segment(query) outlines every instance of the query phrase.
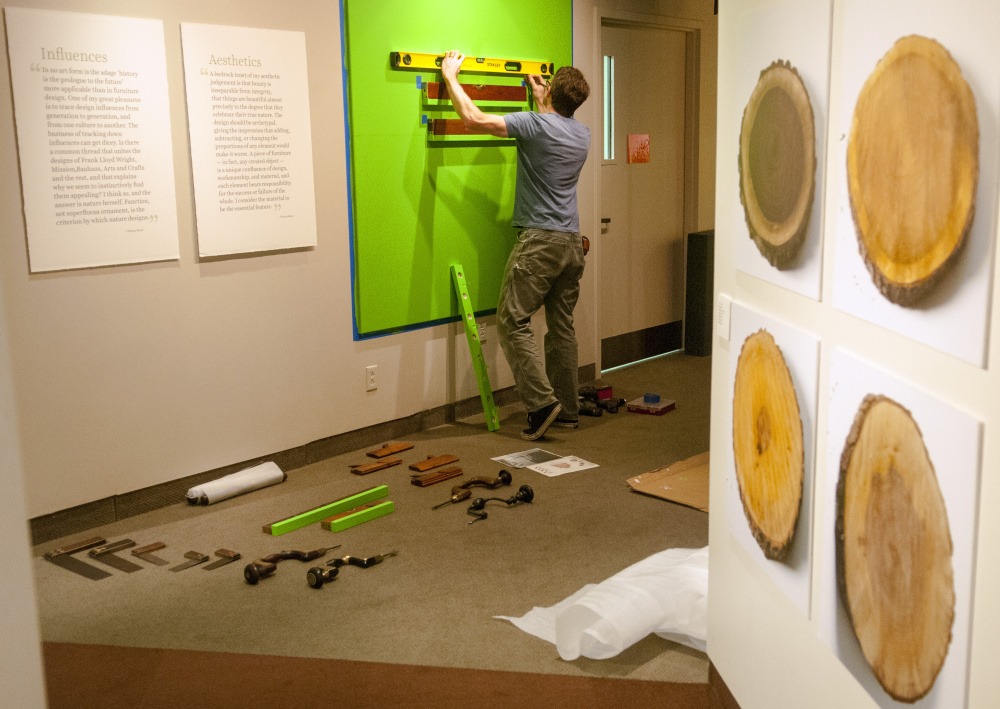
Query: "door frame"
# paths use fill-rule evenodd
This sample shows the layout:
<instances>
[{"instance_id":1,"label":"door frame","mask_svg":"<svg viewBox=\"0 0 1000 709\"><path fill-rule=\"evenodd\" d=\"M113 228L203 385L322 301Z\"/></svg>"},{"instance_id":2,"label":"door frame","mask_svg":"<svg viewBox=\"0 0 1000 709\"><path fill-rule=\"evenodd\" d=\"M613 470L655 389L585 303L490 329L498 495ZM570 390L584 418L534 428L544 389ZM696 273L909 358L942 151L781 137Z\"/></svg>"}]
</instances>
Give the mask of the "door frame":
<instances>
[{"instance_id":1,"label":"door frame","mask_svg":"<svg viewBox=\"0 0 1000 709\"><path fill-rule=\"evenodd\" d=\"M593 29L590 76L595 77L596 93L602 108L595 111L597 132L603 142L604 127L603 106L604 84L603 73L602 28L606 21L613 25L680 31L685 33L685 87L683 213L683 227L685 235L697 230L698 204L700 97L701 53L703 21L661 15L630 12L596 5L593 10ZM601 299L603 238L595 238L593 244L593 260L595 272L594 305L594 347L597 377L602 374L601 347ZM596 164L593 186L594 212L591 233L601 235L601 164ZM683 255L686 259L686 238Z\"/></svg>"}]
</instances>

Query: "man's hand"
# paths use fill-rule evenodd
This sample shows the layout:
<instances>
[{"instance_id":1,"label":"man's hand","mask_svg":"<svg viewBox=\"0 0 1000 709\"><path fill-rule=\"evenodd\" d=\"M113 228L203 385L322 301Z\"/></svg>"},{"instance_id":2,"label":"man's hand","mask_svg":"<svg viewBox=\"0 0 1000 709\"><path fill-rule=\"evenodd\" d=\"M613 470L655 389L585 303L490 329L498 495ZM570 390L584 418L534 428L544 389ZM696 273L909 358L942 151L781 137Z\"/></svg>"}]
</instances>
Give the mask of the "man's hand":
<instances>
[{"instance_id":1,"label":"man's hand","mask_svg":"<svg viewBox=\"0 0 1000 709\"><path fill-rule=\"evenodd\" d=\"M465 55L456 51L448 51L442 61L441 68L443 80L456 79L460 71Z\"/></svg>"},{"instance_id":2,"label":"man's hand","mask_svg":"<svg viewBox=\"0 0 1000 709\"><path fill-rule=\"evenodd\" d=\"M442 60L441 69L442 77L447 86L455 110L462 120L464 126L473 133L491 135L504 138L508 137L506 123L501 116L482 112L468 96L458 81L458 74L465 57L462 53L455 51L448 51Z\"/></svg>"},{"instance_id":3,"label":"man's hand","mask_svg":"<svg viewBox=\"0 0 1000 709\"><path fill-rule=\"evenodd\" d=\"M545 80L539 75L527 75L526 77L531 89L534 99L537 112L543 113L552 112L549 82Z\"/></svg>"}]
</instances>

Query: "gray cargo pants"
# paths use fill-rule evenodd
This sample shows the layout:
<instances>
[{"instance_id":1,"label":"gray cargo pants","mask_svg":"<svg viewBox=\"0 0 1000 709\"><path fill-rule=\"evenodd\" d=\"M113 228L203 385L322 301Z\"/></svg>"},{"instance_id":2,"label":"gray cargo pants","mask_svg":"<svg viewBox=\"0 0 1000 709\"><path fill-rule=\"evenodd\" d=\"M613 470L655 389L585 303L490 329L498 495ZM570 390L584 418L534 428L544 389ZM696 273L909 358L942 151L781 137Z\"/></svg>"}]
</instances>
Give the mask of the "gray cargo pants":
<instances>
[{"instance_id":1,"label":"gray cargo pants","mask_svg":"<svg viewBox=\"0 0 1000 709\"><path fill-rule=\"evenodd\" d=\"M579 413L578 388L578 346L574 328L573 312L579 296L579 284L585 265L581 234L528 228L520 232L506 265L497 312L497 329L500 343L513 374L518 395L530 413L557 401L562 405L561 417L576 419ZM531 324L531 318L544 304L547 332L544 339L545 361L543 367Z\"/></svg>"}]
</instances>

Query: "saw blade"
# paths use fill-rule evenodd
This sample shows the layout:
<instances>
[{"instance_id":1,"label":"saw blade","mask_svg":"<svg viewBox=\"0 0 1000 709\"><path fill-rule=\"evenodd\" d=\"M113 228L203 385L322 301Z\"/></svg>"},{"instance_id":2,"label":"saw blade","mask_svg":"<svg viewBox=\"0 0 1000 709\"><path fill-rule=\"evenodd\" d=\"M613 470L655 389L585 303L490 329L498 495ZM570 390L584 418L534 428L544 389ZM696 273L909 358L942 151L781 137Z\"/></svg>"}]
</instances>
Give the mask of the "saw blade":
<instances>
[{"instance_id":1,"label":"saw blade","mask_svg":"<svg viewBox=\"0 0 1000 709\"><path fill-rule=\"evenodd\" d=\"M94 557L96 561L100 562L119 570L128 573L132 573L136 571L142 570L143 567L109 552L98 556Z\"/></svg>"},{"instance_id":2,"label":"saw blade","mask_svg":"<svg viewBox=\"0 0 1000 709\"><path fill-rule=\"evenodd\" d=\"M92 580L100 580L111 576L112 574L67 554L62 554L50 557L46 557L47 561Z\"/></svg>"}]
</instances>

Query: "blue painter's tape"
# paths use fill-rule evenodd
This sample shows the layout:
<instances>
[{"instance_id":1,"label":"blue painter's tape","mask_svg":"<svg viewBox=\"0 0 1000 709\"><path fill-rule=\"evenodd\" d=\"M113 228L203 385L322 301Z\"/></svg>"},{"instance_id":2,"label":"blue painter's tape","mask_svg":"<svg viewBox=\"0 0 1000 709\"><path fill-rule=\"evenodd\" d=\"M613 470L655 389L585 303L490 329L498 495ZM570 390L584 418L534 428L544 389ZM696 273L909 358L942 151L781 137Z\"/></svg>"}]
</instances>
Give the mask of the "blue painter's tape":
<instances>
[{"instance_id":1,"label":"blue painter's tape","mask_svg":"<svg viewBox=\"0 0 1000 709\"><path fill-rule=\"evenodd\" d=\"M417 90L422 89L422 76L417 74L416 79L416 87L419 89Z\"/></svg>"},{"instance_id":2,"label":"blue painter's tape","mask_svg":"<svg viewBox=\"0 0 1000 709\"><path fill-rule=\"evenodd\" d=\"M425 113L421 118L421 123L422 125L426 125L428 121L427 115Z\"/></svg>"}]
</instances>

